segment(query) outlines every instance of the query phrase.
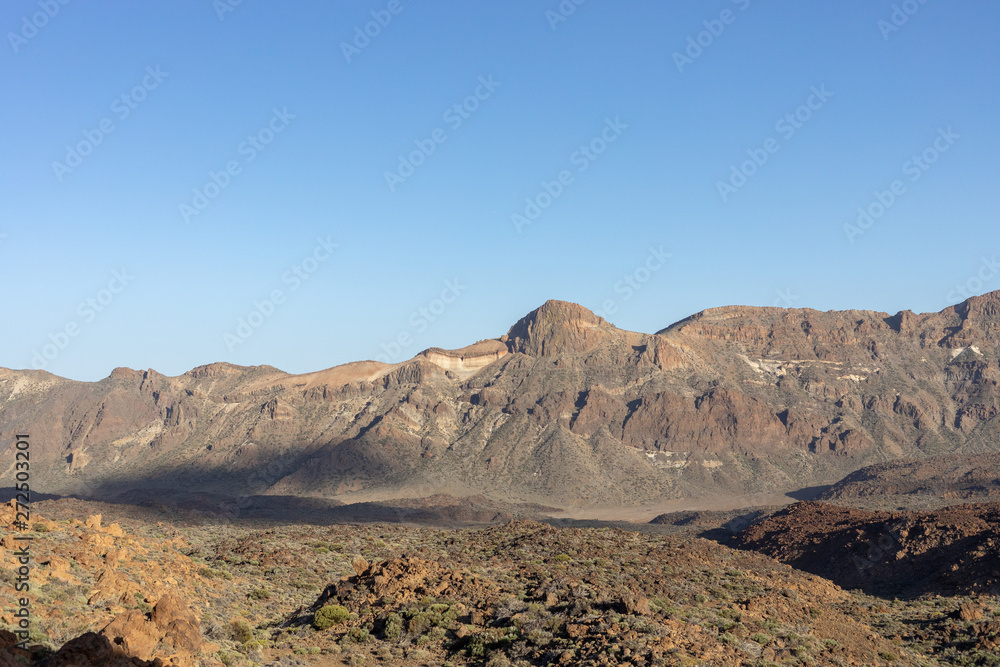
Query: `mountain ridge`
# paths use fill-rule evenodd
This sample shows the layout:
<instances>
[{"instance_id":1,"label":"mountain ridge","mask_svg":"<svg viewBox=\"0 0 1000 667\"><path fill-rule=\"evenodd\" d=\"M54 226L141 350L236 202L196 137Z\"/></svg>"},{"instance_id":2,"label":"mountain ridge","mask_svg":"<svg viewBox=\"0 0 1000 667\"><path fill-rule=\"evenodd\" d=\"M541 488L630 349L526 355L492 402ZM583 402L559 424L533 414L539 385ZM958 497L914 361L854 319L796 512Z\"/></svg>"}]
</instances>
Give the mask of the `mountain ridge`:
<instances>
[{"instance_id":1,"label":"mountain ridge","mask_svg":"<svg viewBox=\"0 0 1000 667\"><path fill-rule=\"evenodd\" d=\"M352 503L432 493L483 494L499 500L574 505L633 505L683 497L774 492L833 482L861 467L894 459L995 450L999 431L1000 291L931 313L814 310L731 306L704 310L652 334L621 330L580 305L551 299L520 319L503 335L454 350L429 348L396 365L367 360L296 375L266 365L204 364L175 377L118 367L100 382L80 383L40 371L0 370L0 438L29 431L36 440L38 489L106 498L137 489L195 487L216 493L318 496Z\"/></svg>"},{"instance_id":2,"label":"mountain ridge","mask_svg":"<svg viewBox=\"0 0 1000 667\"><path fill-rule=\"evenodd\" d=\"M246 366L224 361L218 361L200 365L173 377L212 375L253 371L270 370L290 376L304 376L358 364L379 364L387 368L408 363L419 357L427 357L429 353L439 353L450 356L481 344L496 341L506 344L509 351L542 351L537 356L544 356L545 345L551 345L553 323L566 326L575 321L592 322L592 326L640 336L647 335L665 336L669 333L703 321L712 322L732 319L731 314L747 316L754 314L798 313L815 316L846 315L868 315L881 316L888 326L900 333L913 330L915 322L925 321L934 316L954 316L965 322L971 313L976 312L1000 322L1000 289L973 297L935 312L915 313L907 308L891 315L887 312L862 309L830 310L768 306L727 305L708 308L694 313L650 334L645 334L619 328L582 305L573 302L551 299L521 318L504 334L496 338L483 339L467 346L450 350L433 346L417 352L411 358L391 364L369 359L351 361L322 369L300 373L291 373L266 364ZM130 367L116 367L104 378L92 381L73 380L41 369L16 369L0 366L0 372L35 372L74 382L99 382L125 372L144 372ZM952 341L953 334L942 335L941 342L963 342L966 334ZM532 340L540 331L550 335L539 341ZM518 335L522 330L532 336L531 343L527 337ZM574 325L576 331L583 331L587 326ZM1000 323L994 323L993 329L1000 331ZM154 369L150 368L145 371L160 374ZM581 316L572 318L578 312ZM560 322L560 314L565 321Z\"/></svg>"}]
</instances>

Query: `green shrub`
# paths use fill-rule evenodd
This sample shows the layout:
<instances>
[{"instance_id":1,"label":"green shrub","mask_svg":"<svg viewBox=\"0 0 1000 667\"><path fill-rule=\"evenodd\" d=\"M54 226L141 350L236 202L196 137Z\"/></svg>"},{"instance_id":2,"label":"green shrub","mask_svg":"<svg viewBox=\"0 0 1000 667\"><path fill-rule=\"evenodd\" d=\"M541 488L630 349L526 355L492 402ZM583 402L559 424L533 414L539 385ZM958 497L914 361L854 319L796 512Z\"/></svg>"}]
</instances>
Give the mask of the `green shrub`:
<instances>
[{"instance_id":1,"label":"green shrub","mask_svg":"<svg viewBox=\"0 0 1000 667\"><path fill-rule=\"evenodd\" d=\"M572 560L572 557L565 553L560 553L553 558L557 562L567 562Z\"/></svg>"},{"instance_id":2,"label":"green shrub","mask_svg":"<svg viewBox=\"0 0 1000 667\"><path fill-rule=\"evenodd\" d=\"M265 588L259 588L252 591L249 595L251 599L264 601L269 600L271 596L269 591Z\"/></svg>"},{"instance_id":3,"label":"green shrub","mask_svg":"<svg viewBox=\"0 0 1000 667\"><path fill-rule=\"evenodd\" d=\"M650 599L650 605L653 611L661 611L669 609L671 607L671 603L668 598L662 597L657 596Z\"/></svg>"},{"instance_id":4,"label":"green shrub","mask_svg":"<svg viewBox=\"0 0 1000 667\"><path fill-rule=\"evenodd\" d=\"M352 643L365 644L372 640L370 632L367 628L360 628L356 627L350 629L341 640L345 643Z\"/></svg>"},{"instance_id":5,"label":"green shrub","mask_svg":"<svg viewBox=\"0 0 1000 667\"><path fill-rule=\"evenodd\" d=\"M233 638L237 641L244 644L254 639L253 629L244 619L234 619L230 624L230 628Z\"/></svg>"},{"instance_id":6,"label":"green shrub","mask_svg":"<svg viewBox=\"0 0 1000 667\"><path fill-rule=\"evenodd\" d=\"M29 627L29 643L41 645L46 648L42 649L47 653L51 653L50 642L48 636L35 619L31 619Z\"/></svg>"},{"instance_id":7,"label":"green shrub","mask_svg":"<svg viewBox=\"0 0 1000 667\"><path fill-rule=\"evenodd\" d=\"M458 615L453 605L445 603L436 603L433 598L425 597L418 605L405 610L405 615L409 618L408 630L412 635L420 636L437 627L449 629L454 625Z\"/></svg>"},{"instance_id":8,"label":"green shrub","mask_svg":"<svg viewBox=\"0 0 1000 667\"><path fill-rule=\"evenodd\" d=\"M427 632L433 625L431 617L427 612L419 612L411 617L408 625L408 629L411 634L417 635L421 635Z\"/></svg>"},{"instance_id":9,"label":"green shrub","mask_svg":"<svg viewBox=\"0 0 1000 667\"><path fill-rule=\"evenodd\" d=\"M232 580L232 574L226 571L214 569L204 566L199 569L197 573L204 578L219 578L228 580Z\"/></svg>"},{"instance_id":10,"label":"green shrub","mask_svg":"<svg viewBox=\"0 0 1000 667\"><path fill-rule=\"evenodd\" d=\"M526 635L527 639L534 645L542 647L548 645L553 639L553 634L550 632L540 628L536 628L528 631Z\"/></svg>"},{"instance_id":11,"label":"green shrub","mask_svg":"<svg viewBox=\"0 0 1000 667\"><path fill-rule=\"evenodd\" d=\"M504 628L489 628L473 636L469 641L466 649L470 657L484 657L493 649L501 644L513 641L517 638L517 629L512 626Z\"/></svg>"},{"instance_id":12,"label":"green shrub","mask_svg":"<svg viewBox=\"0 0 1000 667\"><path fill-rule=\"evenodd\" d=\"M383 624L382 633L383 638L390 641L397 639L401 636L403 629L403 618L398 614L394 613L390 613L385 619Z\"/></svg>"},{"instance_id":13,"label":"green shrub","mask_svg":"<svg viewBox=\"0 0 1000 667\"><path fill-rule=\"evenodd\" d=\"M40 533L45 533L49 531L48 525L40 523L36 523L34 526L34 531Z\"/></svg>"},{"instance_id":14,"label":"green shrub","mask_svg":"<svg viewBox=\"0 0 1000 667\"><path fill-rule=\"evenodd\" d=\"M326 605L315 613L313 621L314 627L318 630L326 630L335 625L338 625L349 619L350 613L344 606L337 604Z\"/></svg>"},{"instance_id":15,"label":"green shrub","mask_svg":"<svg viewBox=\"0 0 1000 667\"><path fill-rule=\"evenodd\" d=\"M486 664L486 667L511 667L513 663L502 653L494 653Z\"/></svg>"},{"instance_id":16,"label":"green shrub","mask_svg":"<svg viewBox=\"0 0 1000 667\"><path fill-rule=\"evenodd\" d=\"M751 634L750 639L755 642L762 645L766 645L771 642L771 637L764 633L756 633L752 635Z\"/></svg>"}]
</instances>

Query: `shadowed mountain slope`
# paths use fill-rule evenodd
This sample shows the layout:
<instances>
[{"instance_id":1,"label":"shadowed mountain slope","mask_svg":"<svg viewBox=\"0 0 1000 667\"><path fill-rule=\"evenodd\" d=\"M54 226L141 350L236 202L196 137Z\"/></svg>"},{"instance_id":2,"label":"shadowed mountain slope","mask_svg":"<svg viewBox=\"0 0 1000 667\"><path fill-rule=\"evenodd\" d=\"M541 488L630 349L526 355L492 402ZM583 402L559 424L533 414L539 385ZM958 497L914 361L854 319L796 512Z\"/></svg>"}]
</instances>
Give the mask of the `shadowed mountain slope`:
<instances>
[{"instance_id":1,"label":"shadowed mountain slope","mask_svg":"<svg viewBox=\"0 0 1000 667\"><path fill-rule=\"evenodd\" d=\"M13 448L15 434L31 434L33 486L40 491L106 498L137 490L157 495L194 489L210 493L315 496L356 503L444 493L457 496L481 494L498 500L568 506L601 506L650 503L670 498L771 493L830 483L859 468L895 459L997 451L1000 401L1000 291L930 314L739 307L710 308L651 335L621 330L576 304L550 300L517 322L506 335L458 350L429 349L398 365L364 361L296 376L268 366L244 367L215 362L176 377L122 368L97 383L74 382L40 371L0 370L0 444Z\"/></svg>"}]
</instances>

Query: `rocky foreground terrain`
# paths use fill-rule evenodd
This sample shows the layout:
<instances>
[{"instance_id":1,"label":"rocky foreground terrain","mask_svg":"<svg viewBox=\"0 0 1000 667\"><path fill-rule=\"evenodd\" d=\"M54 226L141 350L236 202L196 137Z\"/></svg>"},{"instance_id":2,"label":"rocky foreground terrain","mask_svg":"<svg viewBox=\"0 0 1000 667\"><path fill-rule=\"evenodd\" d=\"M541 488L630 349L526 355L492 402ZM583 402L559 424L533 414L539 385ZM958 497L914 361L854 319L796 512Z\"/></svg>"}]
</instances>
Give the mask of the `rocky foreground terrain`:
<instances>
[{"instance_id":1,"label":"rocky foreground terrain","mask_svg":"<svg viewBox=\"0 0 1000 667\"><path fill-rule=\"evenodd\" d=\"M121 367L97 383L74 382L40 371L0 370L0 447L13 448L14 434L31 434L33 487L38 491L100 499L163 500L229 507L233 514L253 514L256 496L315 499L335 504L477 494L496 502L571 507L644 505L669 499L781 493L831 483L860 468L893 460L995 452L1000 438L1000 291L930 314L735 307L708 309L651 335L621 330L577 305L552 300L521 319L505 335L458 350L430 349L403 363L358 362L306 375L290 375L274 368L210 364L176 377ZM0 460L14 466L10 450Z\"/></svg>"},{"instance_id":2,"label":"rocky foreground terrain","mask_svg":"<svg viewBox=\"0 0 1000 667\"><path fill-rule=\"evenodd\" d=\"M884 517L912 552L933 550L928 540L954 545L955 568L937 567L951 578L947 597L927 592L914 598L874 597L749 550L733 549L676 526L651 525L636 529L559 527L530 520L459 529L400 524L329 525L207 521L200 512L145 508L63 499L38 503L27 534L32 535L32 620L28 650L17 649L10 631L0 629L0 666L92 667L385 665L390 667L456 665L518 666L541 665L1000 665L1000 599L986 594L996 582L996 544L983 538L991 527L949 526L955 515ZM821 535L800 529L797 543L781 537L781 529L817 525L818 520L856 511L807 502L747 528L743 549L755 547L791 562ZM14 600L15 558L6 549L0 573L0 594ZM15 534L13 507L0 506L0 538L6 547ZM958 533L978 536L984 553L960 554ZM872 559L881 576L892 574L889 551ZM827 556L834 577L836 553L812 547L813 561ZM5 604L0 621L13 630L13 610ZM989 521L995 506L966 511ZM934 575L898 564L912 578Z\"/></svg>"}]
</instances>

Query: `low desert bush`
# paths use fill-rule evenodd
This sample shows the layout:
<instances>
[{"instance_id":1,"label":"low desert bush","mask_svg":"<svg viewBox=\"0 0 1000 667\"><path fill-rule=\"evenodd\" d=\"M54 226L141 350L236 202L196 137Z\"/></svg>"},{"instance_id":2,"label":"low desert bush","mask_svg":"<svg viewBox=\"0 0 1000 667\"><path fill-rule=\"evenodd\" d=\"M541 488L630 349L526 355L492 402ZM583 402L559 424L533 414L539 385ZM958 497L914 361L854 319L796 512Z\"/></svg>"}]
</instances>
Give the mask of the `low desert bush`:
<instances>
[{"instance_id":1,"label":"low desert bush","mask_svg":"<svg viewBox=\"0 0 1000 667\"><path fill-rule=\"evenodd\" d=\"M335 625L338 625L349 619L350 613L344 606L337 604L324 606L314 614L313 625L317 630L326 630Z\"/></svg>"}]
</instances>

